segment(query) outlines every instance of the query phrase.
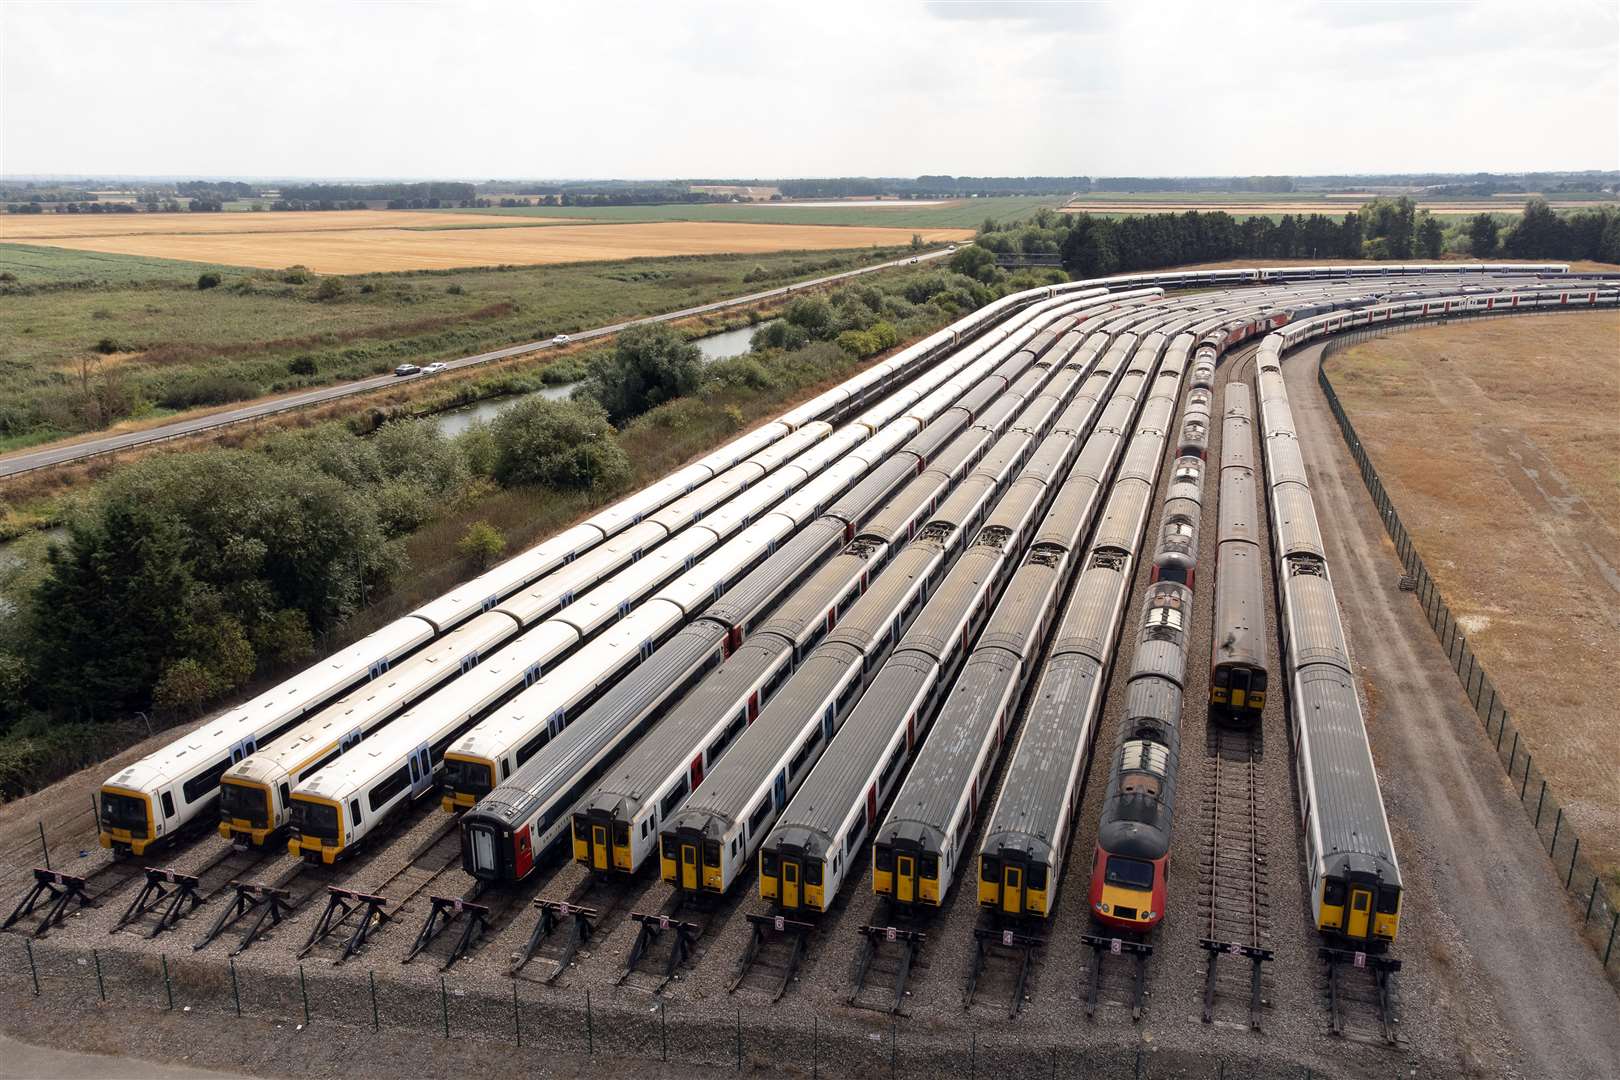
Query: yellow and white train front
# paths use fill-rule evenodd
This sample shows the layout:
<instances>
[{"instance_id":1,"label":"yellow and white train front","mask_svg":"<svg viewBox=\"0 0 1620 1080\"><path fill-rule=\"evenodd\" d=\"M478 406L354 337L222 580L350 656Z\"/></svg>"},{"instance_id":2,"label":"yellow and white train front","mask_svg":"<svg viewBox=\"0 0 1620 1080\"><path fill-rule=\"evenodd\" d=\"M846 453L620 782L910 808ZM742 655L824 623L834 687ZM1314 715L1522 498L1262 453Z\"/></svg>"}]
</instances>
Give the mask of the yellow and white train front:
<instances>
[{"instance_id":1,"label":"yellow and white train front","mask_svg":"<svg viewBox=\"0 0 1620 1080\"><path fill-rule=\"evenodd\" d=\"M104 785L98 793L99 815L98 841L101 847L119 852L140 856L160 837L161 825L154 814L152 797L145 792L123 787Z\"/></svg>"},{"instance_id":2,"label":"yellow and white train front","mask_svg":"<svg viewBox=\"0 0 1620 1080\"><path fill-rule=\"evenodd\" d=\"M684 892L724 894L739 874L749 854L740 827L734 827L721 834L712 821L703 829L682 824L677 824L662 831L659 836L661 877Z\"/></svg>"},{"instance_id":3,"label":"yellow and white train front","mask_svg":"<svg viewBox=\"0 0 1620 1080\"><path fill-rule=\"evenodd\" d=\"M948 892L954 873L949 850L942 856L935 848L934 837L925 835L936 831L929 829L922 835L906 835L888 821L877 835L872 852L873 892L900 905L938 907ZM913 834L924 830L910 829Z\"/></svg>"},{"instance_id":4,"label":"yellow and white train front","mask_svg":"<svg viewBox=\"0 0 1620 1080\"><path fill-rule=\"evenodd\" d=\"M1367 857L1338 855L1331 857L1313 873L1312 908L1319 932L1362 949L1383 949L1398 937L1403 892L1398 870L1388 867L1376 868L1366 865L1375 861Z\"/></svg>"},{"instance_id":5,"label":"yellow and white train front","mask_svg":"<svg viewBox=\"0 0 1620 1080\"><path fill-rule=\"evenodd\" d=\"M343 805L337 801L295 792L291 800L291 823L294 834L288 843L289 852L308 861L332 865L346 852L348 836Z\"/></svg>"}]
</instances>

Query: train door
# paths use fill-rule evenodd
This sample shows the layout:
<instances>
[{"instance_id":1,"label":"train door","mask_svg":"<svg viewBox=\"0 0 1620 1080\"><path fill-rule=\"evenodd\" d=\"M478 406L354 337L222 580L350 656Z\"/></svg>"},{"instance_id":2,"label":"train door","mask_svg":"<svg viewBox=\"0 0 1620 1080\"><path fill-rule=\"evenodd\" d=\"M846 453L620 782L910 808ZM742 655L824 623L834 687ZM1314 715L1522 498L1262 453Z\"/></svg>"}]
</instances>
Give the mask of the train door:
<instances>
[{"instance_id":1,"label":"train door","mask_svg":"<svg viewBox=\"0 0 1620 1080\"><path fill-rule=\"evenodd\" d=\"M1023 914L1023 875L1021 867L1007 863L1003 869L1002 908L1009 915L1018 916Z\"/></svg>"},{"instance_id":2,"label":"train door","mask_svg":"<svg viewBox=\"0 0 1620 1080\"><path fill-rule=\"evenodd\" d=\"M704 776L703 767L703 753L700 751L694 758L690 765L690 778L691 788L694 792L702 781Z\"/></svg>"},{"instance_id":3,"label":"train door","mask_svg":"<svg viewBox=\"0 0 1620 1080\"><path fill-rule=\"evenodd\" d=\"M600 823L592 821L590 825L590 864L593 870L604 871L609 870L609 856L608 827L606 823Z\"/></svg>"},{"instance_id":4,"label":"train door","mask_svg":"<svg viewBox=\"0 0 1620 1080\"><path fill-rule=\"evenodd\" d=\"M783 907L789 909L797 909L800 905L800 867L798 863L792 860L784 859L781 865L782 903Z\"/></svg>"},{"instance_id":5,"label":"train door","mask_svg":"<svg viewBox=\"0 0 1620 1080\"><path fill-rule=\"evenodd\" d=\"M1346 932L1349 937L1359 940L1367 938L1369 934L1369 924L1372 905L1372 891L1365 887L1353 886L1351 890L1350 910Z\"/></svg>"},{"instance_id":6,"label":"train door","mask_svg":"<svg viewBox=\"0 0 1620 1080\"><path fill-rule=\"evenodd\" d=\"M424 746L414 751L410 757L411 795L413 799L424 793L431 786L433 773L431 768L428 748Z\"/></svg>"},{"instance_id":7,"label":"train door","mask_svg":"<svg viewBox=\"0 0 1620 1080\"><path fill-rule=\"evenodd\" d=\"M896 866L895 896L900 903L914 903L916 898L915 877L915 858L911 855L896 855Z\"/></svg>"},{"instance_id":8,"label":"train door","mask_svg":"<svg viewBox=\"0 0 1620 1080\"><path fill-rule=\"evenodd\" d=\"M514 876L520 879L526 876L533 867L534 861L530 831L528 826L524 826L516 835Z\"/></svg>"},{"instance_id":9,"label":"train door","mask_svg":"<svg viewBox=\"0 0 1620 1080\"><path fill-rule=\"evenodd\" d=\"M698 842L682 840L679 845L680 852L679 884L682 889L696 892L700 884Z\"/></svg>"}]
</instances>

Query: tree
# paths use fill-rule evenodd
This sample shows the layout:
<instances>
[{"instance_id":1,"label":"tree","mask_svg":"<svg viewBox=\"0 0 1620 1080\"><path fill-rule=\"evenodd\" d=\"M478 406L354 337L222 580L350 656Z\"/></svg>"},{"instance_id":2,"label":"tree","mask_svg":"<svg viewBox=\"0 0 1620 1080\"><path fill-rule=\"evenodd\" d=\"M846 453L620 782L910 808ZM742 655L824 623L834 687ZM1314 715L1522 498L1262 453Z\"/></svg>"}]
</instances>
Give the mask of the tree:
<instances>
[{"instance_id":1,"label":"tree","mask_svg":"<svg viewBox=\"0 0 1620 1080\"><path fill-rule=\"evenodd\" d=\"M586 390L605 410L612 423L621 424L665 402L695 391L701 383L703 362L701 351L665 324L641 324L622 331L618 336L613 351L592 361Z\"/></svg>"},{"instance_id":2,"label":"tree","mask_svg":"<svg viewBox=\"0 0 1620 1080\"><path fill-rule=\"evenodd\" d=\"M501 532L483 520L473 523L458 542L457 547L459 553L475 564L479 571L487 569L506 549L506 541Z\"/></svg>"},{"instance_id":3,"label":"tree","mask_svg":"<svg viewBox=\"0 0 1620 1080\"><path fill-rule=\"evenodd\" d=\"M153 704L195 712L219 691L207 669L198 661L188 657L175 662L166 668L153 691Z\"/></svg>"},{"instance_id":4,"label":"tree","mask_svg":"<svg viewBox=\"0 0 1620 1080\"><path fill-rule=\"evenodd\" d=\"M995 254L975 244L962 247L952 256L949 265L951 270L987 284L993 283L998 280L1000 273Z\"/></svg>"},{"instance_id":5,"label":"tree","mask_svg":"<svg viewBox=\"0 0 1620 1080\"><path fill-rule=\"evenodd\" d=\"M490 429L498 450L494 474L497 481L505 486L543 484L565 488L612 490L628 480L631 473L629 458L621 448L605 411L593 401L552 402L536 395L499 414Z\"/></svg>"},{"instance_id":6,"label":"tree","mask_svg":"<svg viewBox=\"0 0 1620 1080\"><path fill-rule=\"evenodd\" d=\"M1418 227L1418 244L1424 256L1431 259L1438 259L1443 251L1445 235L1445 231L1439 220L1425 210L1421 216Z\"/></svg>"},{"instance_id":7,"label":"tree","mask_svg":"<svg viewBox=\"0 0 1620 1080\"><path fill-rule=\"evenodd\" d=\"M1470 221L1468 228L1471 254L1483 258L1493 255L1497 249L1499 230L1499 225L1494 215L1487 213L1476 214Z\"/></svg>"},{"instance_id":8,"label":"tree","mask_svg":"<svg viewBox=\"0 0 1620 1080\"><path fill-rule=\"evenodd\" d=\"M1536 258L1553 257L1566 254L1568 249L1568 238L1565 224L1544 198L1537 196L1527 200L1522 216L1503 240L1503 247L1509 255L1518 258Z\"/></svg>"}]
</instances>

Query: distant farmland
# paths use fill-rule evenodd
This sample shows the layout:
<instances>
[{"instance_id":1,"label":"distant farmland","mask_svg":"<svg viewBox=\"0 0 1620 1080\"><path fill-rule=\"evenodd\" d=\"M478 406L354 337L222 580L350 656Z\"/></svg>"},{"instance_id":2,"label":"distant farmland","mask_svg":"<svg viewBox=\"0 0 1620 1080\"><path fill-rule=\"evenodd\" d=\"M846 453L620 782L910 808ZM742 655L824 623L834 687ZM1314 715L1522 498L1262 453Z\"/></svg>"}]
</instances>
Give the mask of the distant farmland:
<instances>
[{"instance_id":1,"label":"distant farmland","mask_svg":"<svg viewBox=\"0 0 1620 1080\"><path fill-rule=\"evenodd\" d=\"M305 213L133 215L87 219L77 215L8 216L0 225L4 240L84 251L268 269L302 265L321 273L337 274L510 265L540 265L659 256L737 254L902 246L918 231L929 242L968 239L973 234L966 228L782 225L765 223L662 221L556 225L541 219L491 221L441 213L356 211Z\"/></svg>"},{"instance_id":2,"label":"distant farmland","mask_svg":"<svg viewBox=\"0 0 1620 1080\"><path fill-rule=\"evenodd\" d=\"M876 206L867 200L851 200L852 205L839 205L834 200L813 200L802 203L764 203L668 204L645 206L546 206L507 208L499 207L451 210L458 215L525 216L547 219L566 217L599 221L630 222L676 221L894 227L913 229L974 229L987 218L1002 220L1025 218L1041 208L1058 208L1066 199L1062 196L1042 197L999 197L916 202L895 199Z\"/></svg>"}]
</instances>

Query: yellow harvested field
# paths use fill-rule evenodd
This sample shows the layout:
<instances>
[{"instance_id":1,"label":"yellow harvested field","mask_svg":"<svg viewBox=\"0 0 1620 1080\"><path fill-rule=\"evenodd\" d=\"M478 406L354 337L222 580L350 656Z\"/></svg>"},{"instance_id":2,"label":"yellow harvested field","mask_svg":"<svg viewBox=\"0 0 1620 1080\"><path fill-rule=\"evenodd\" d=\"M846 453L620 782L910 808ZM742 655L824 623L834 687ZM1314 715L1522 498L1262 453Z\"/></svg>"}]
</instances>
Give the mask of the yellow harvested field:
<instances>
[{"instance_id":1,"label":"yellow harvested field","mask_svg":"<svg viewBox=\"0 0 1620 1080\"><path fill-rule=\"evenodd\" d=\"M432 212L359 210L319 212L254 212L153 214L56 214L0 216L0 242L31 243L43 240L88 237L171 235L206 235L292 233L420 228L463 228L488 224L509 225L507 220L481 221L468 215ZM558 220L578 225L580 218L518 218L522 224L547 225Z\"/></svg>"},{"instance_id":2,"label":"yellow harvested field","mask_svg":"<svg viewBox=\"0 0 1620 1080\"><path fill-rule=\"evenodd\" d=\"M1590 312L1500 319L1421 329L1357 345L1329 361L1327 371L1431 573L1543 771L1597 866L1620 871L1620 686L1620 502L1620 447L1615 438L1620 385L1620 313Z\"/></svg>"},{"instance_id":3,"label":"yellow harvested field","mask_svg":"<svg viewBox=\"0 0 1620 1080\"><path fill-rule=\"evenodd\" d=\"M706 222L656 222L652 223L547 225L542 227L484 227L421 231L363 225L346 229L322 228L296 231L126 232L119 234L4 237L17 242L101 252L271 269L302 265L321 273L341 274L500 265L532 265L679 255L740 254L907 245L916 229ZM925 242L971 239L973 231L962 229L920 229ZM421 215L434 220L415 224L443 224L446 215ZM377 221L379 216L357 212L365 222ZM388 214L388 223L414 215ZM468 225L466 216L453 216L455 225ZM324 219L340 213L305 215Z\"/></svg>"}]
</instances>

